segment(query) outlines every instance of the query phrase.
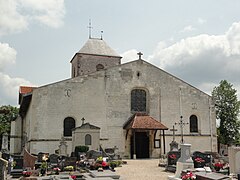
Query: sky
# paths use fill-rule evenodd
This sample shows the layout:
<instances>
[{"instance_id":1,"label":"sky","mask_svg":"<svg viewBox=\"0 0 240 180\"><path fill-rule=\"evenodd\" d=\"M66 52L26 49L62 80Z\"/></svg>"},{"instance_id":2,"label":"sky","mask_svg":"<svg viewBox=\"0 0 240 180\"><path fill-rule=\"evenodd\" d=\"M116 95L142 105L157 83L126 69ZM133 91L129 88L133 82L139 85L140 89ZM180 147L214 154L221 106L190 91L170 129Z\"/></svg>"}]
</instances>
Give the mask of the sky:
<instances>
[{"instance_id":1,"label":"sky","mask_svg":"<svg viewBox=\"0 0 240 180\"><path fill-rule=\"evenodd\" d=\"M123 57L122 63L137 59L137 52L142 51L143 59L196 87L210 95L214 87L219 85L221 80L226 80L232 84L240 96L240 4L240 0L151 0L147 1L127 0L33 0L0 0L0 105L8 105L17 106L19 86L40 86L70 78L71 65L70 60L81 48L87 40L89 35L88 23L90 18L92 25L92 37L100 37L103 30L103 38L117 53Z\"/></svg>"}]
</instances>

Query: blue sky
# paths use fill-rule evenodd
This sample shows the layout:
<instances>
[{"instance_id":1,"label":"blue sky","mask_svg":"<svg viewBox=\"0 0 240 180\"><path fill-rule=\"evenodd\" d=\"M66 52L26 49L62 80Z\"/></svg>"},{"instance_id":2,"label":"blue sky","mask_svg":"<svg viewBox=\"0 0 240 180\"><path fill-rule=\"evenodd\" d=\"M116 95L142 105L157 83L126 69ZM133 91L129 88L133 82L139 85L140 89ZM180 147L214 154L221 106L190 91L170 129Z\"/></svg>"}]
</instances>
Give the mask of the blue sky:
<instances>
[{"instance_id":1,"label":"blue sky","mask_svg":"<svg viewBox=\"0 0 240 180\"><path fill-rule=\"evenodd\" d=\"M99 37L102 30L104 40L123 57L122 62L136 60L138 51L144 52L143 59L161 68L191 84L209 94L214 86L218 85L221 79L225 79L232 83L240 93L240 19L240 0L201 0L196 1L190 0L171 0L167 1L159 0L140 1L132 0L128 1L124 0L46 0L0 0L0 105L6 104L17 105L18 89L20 85L32 85L39 86L65 79L70 78L70 61L74 54L81 48L88 38L88 31L87 26L91 18L93 28L92 33L93 37Z\"/></svg>"}]
</instances>

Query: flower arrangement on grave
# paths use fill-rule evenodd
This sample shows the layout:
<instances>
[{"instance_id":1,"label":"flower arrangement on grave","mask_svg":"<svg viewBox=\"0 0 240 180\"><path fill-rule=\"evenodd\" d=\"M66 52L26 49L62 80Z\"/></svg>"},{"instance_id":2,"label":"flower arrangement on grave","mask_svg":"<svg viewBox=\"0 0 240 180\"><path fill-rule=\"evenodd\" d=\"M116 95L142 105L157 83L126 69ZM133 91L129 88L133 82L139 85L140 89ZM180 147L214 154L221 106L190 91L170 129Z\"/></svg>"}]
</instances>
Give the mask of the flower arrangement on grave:
<instances>
[{"instance_id":1,"label":"flower arrangement on grave","mask_svg":"<svg viewBox=\"0 0 240 180\"><path fill-rule=\"evenodd\" d=\"M23 171L22 173L24 177L30 177L32 173L32 172L27 171Z\"/></svg>"},{"instance_id":2,"label":"flower arrangement on grave","mask_svg":"<svg viewBox=\"0 0 240 180\"><path fill-rule=\"evenodd\" d=\"M194 161L198 163L202 163L206 161L205 160L199 157L195 158Z\"/></svg>"},{"instance_id":3,"label":"flower arrangement on grave","mask_svg":"<svg viewBox=\"0 0 240 180\"><path fill-rule=\"evenodd\" d=\"M169 154L169 158L172 159L176 159L177 158L176 154Z\"/></svg>"},{"instance_id":4,"label":"flower arrangement on grave","mask_svg":"<svg viewBox=\"0 0 240 180\"><path fill-rule=\"evenodd\" d=\"M189 172L187 173L181 177L182 179L183 180L195 180L196 178L196 176L191 172Z\"/></svg>"},{"instance_id":5,"label":"flower arrangement on grave","mask_svg":"<svg viewBox=\"0 0 240 180\"><path fill-rule=\"evenodd\" d=\"M64 167L64 170L67 171L73 171L74 169L74 167L72 166L68 166Z\"/></svg>"},{"instance_id":6,"label":"flower arrangement on grave","mask_svg":"<svg viewBox=\"0 0 240 180\"><path fill-rule=\"evenodd\" d=\"M214 168L217 172L218 171L223 168L224 164L220 163L222 162L218 162L214 164Z\"/></svg>"},{"instance_id":7,"label":"flower arrangement on grave","mask_svg":"<svg viewBox=\"0 0 240 180\"><path fill-rule=\"evenodd\" d=\"M75 175L71 175L71 178L74 180L78 177Z\"/></svg>"},{"instance_id":8,"label":"flower arrangement on grave","mask_svg":"<svg viewBox=\"0 0 240 180\"><path fill-rule=\"evenodd\" d=\"M54 168L53 169L54 172L57 176L59 174L60 170L60 168L56 167Z\"/></svg>"}]
</instances>

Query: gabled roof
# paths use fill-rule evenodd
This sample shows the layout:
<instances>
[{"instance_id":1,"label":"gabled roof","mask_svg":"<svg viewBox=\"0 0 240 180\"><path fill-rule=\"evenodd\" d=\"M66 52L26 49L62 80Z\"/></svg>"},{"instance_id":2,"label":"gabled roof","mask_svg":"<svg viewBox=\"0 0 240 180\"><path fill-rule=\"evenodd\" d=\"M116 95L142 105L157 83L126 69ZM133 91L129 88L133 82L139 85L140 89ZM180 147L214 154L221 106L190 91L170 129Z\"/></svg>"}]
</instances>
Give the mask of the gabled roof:
<instances>
[{"instance_id":1,"label":"gabled roof","mask_svg":"<svg viewBox=\"0 0 240 180\"><path fill-rule=\"evenodd\" d=\"M20 86L19 89L19 97L18 101L19 105L21 104L23 99L25 95L28 95L32 93L34 88L35 89L38 87L24 86Z\"/></svg>"},{"instance_id":2,"label":"gabled roof","mask_svg":"<svg viewBox=\"0 0 240 180\"><path fill-rule=\"evenodd\" d=\"M141 113L136 113L135 115L131 116L127 122L125 123L123 128L126 129L134 129L151 130L168 130L168 128L164 125L152 117L148 115Z\"/></svg>"},{"instance_id":3,"label":"gabled roof","mask_svg":"<svg viewBox=\"0 0 240 180\"><path fill-rule=\"evenodd\" d=\"M99 55L109 56L122 57L120 56L110 47L109 47L105 41L101 39L95 38L90 38L81 49L80 49L78 53L84 54Z\"/></svg>"},{"instance_id":4,"label":"gabled roof","mask_svg":"<svg viewBox=\"0 0 240 180\"><path fill-rule=\"evenodd\" d=\"M73 129L73 130L78 129L101 129L99 127L92 125L89 123L85 123L80 126Z\"/></svg>"}]
</instances>

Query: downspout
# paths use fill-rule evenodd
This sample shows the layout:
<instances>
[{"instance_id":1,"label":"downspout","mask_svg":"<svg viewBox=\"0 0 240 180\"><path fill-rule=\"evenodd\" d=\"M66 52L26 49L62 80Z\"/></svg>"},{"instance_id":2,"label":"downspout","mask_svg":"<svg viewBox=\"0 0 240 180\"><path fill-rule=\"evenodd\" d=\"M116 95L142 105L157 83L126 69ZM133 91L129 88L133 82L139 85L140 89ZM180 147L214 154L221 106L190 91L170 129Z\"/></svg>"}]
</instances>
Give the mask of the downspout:
<instances>
[{"instance_id":1,"label":"downspout","mask_svg":"<svg viewBox=\"0 0 240 180\"><path fill-rule=\"evenodd\" d=\"M211 144L210 142L211 146L211 153L213 150L213 135L212 130L213 132L212 127L212 118L211 114L212 106L210 100L210 98L208 98L209 106L209 116L210 130L211 142L210 140Z\"/></svg>"}]
</instances>

